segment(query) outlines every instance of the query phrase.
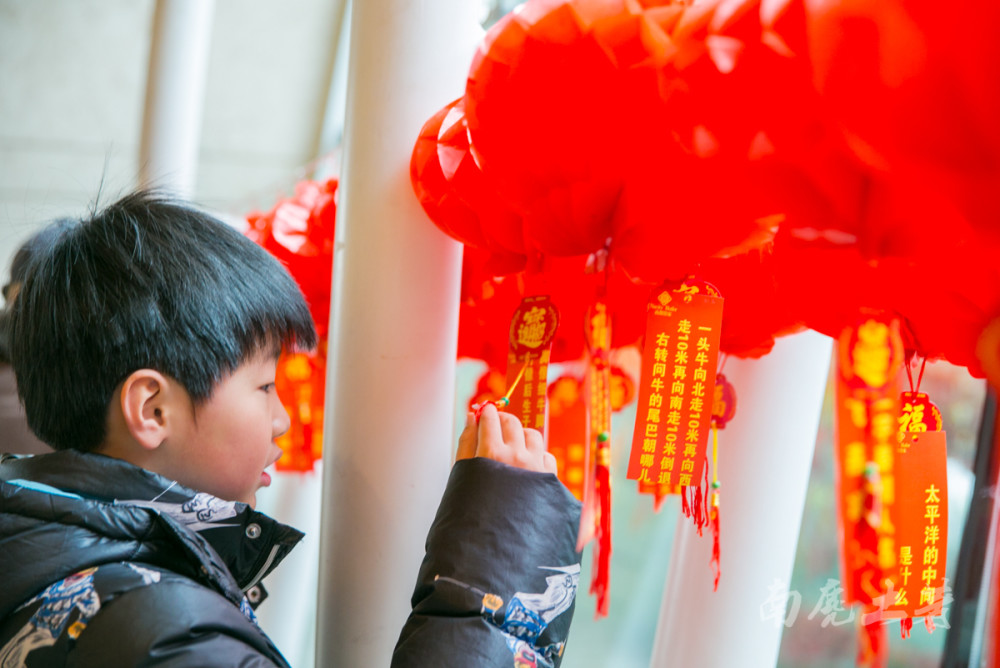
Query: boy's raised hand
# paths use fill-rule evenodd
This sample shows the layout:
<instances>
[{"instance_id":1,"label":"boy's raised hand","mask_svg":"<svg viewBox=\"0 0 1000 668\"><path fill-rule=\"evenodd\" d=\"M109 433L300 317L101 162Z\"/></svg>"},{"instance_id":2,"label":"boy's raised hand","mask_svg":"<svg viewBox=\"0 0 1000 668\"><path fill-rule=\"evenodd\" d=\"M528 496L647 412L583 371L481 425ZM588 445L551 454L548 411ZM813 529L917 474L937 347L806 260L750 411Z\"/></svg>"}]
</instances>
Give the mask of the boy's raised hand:
<instances>
[{"instance_id":1,"label":"boy's raised hand","mask_svg":"<svg viewBox=\"0 0 1000 668\"><path fill-rule=\"evenodd\" d=\"M529 428L524 428L518 418L512 414L499 412L494 405L487 405L482 411L477 426L474 413L468 413L465 427L459 439L457 460L475 457L484 457L519 468L533 471L557 474L557 465L554 456L546 450L543 437L539 431Z\"/></svg>"}]
</instances>

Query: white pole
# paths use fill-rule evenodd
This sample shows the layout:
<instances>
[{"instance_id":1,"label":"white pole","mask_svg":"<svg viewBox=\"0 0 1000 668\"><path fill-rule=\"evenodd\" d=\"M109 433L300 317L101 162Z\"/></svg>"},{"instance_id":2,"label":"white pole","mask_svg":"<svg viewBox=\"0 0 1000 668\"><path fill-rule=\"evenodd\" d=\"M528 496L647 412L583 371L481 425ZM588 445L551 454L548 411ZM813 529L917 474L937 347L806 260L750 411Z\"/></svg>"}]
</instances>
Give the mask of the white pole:
<instances>
[{"instance_id":1,"label":"white pole","mask_svg":"<svg viewBox=\"0 0 1000 668\"><path fill-rule=\"evenodd\" d=\"M407 615L426 536L448 476L453 445L453 411L461 246L438 231L422 212L409 184L409 157L423 122L439 108L461 94L478 37L481 6L468 0L362 0L352 6L346 121L335 268L329 360L317 638L317 666L388 666L395 641Z\"/></svg>"},{"instance_id":2,"label":"white pole","mask_svg":"<svg viewBox=\"0 0 1000 668\"><path fill-rule=\"evenodd\" d=\"M189 198L194 194L200 139L204 94L215 0L157 0L154 14L143 128L140 150L140 181L143 186L162 187L183 198Z\"/></svg>"},{"instance_id":3,"label":"white pole","mask_svg":"<svg viewBox=\"0 0 1000 668\"><path fill-rule=\"evenodd\" d=\"M650 666L698 666L702 668L759 668L776 666L784 619L762 619L761 609L778 583L789 588L831 356L832 340L813 331L780 339L771 354L760 360L728 360L724 372L737 391L737 417L720 433L719 456L720 483L720 534L722 573L718 591L713 593L713 575L710 565L712 542L710 530L699 538L691 522L682 516L678 524Z\"/></svg>"},{"instance_id":4,"label":"white pole","mask_svg":"<svg viewBox=\"0 0 1000 668\"><path fill-rule=\"evenodd\" d=\"M318 543L320 532L321 488L322 462L316 462L317 470L305 473L293 472L279 472L273 475L273 484L266 493L258 494L257 509L304 532L306 536L264 582L270 596L257 611L258 623L282 652L290 664L296 668L313 668L315 664L316 601L313 597L318 581Z\"/></svg>"}]
</instances>

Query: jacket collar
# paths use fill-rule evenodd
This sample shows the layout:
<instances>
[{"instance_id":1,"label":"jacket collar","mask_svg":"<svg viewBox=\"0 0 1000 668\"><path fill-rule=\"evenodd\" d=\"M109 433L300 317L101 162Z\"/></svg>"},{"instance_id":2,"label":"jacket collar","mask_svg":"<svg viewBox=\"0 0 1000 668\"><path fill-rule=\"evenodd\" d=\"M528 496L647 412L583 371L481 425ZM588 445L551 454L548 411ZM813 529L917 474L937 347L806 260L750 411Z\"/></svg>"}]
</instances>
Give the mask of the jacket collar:
<instances>
[{"instance_id":1,"label":"jacket collar","mask_svg":"<svg viewBox=\"0 0 1000 668\"><path fill-rule=\"evenodd\" d=\"M31 457L0 456L0 481L39 492L79 498L81 502L101 504L132 513L139 509L165 520L170 531L191 555L202 562L202 572L216 570L218 559L225 565L239 589L246 591L272 570L304 536L301 532L254 510L244 503L221 500L211 495L189 489L176 482L118 459L95 454L72 451L59 452ZM219 578L227 579L222 572L214 574Z\"/></svg>"}]
</instances>

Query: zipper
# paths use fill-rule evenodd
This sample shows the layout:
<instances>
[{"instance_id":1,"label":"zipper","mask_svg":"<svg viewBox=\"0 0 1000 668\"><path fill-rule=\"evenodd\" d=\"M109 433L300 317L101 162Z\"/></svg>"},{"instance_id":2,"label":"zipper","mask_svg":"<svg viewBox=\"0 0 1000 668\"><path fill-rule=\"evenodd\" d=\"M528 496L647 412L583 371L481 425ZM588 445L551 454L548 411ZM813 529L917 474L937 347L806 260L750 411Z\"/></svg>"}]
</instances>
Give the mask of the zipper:
<instances>
[{"instance_id":1,"label":"zipper","mask_svg":"<svg viewBox=\"0 0 1000 668\"><path fill-rule=\"evenodd\" d=\"M256 574L246 586L241 588L244 593L250 589L260 581L266 573L275 559L280 548L280 545L273 545L267 558L262 566Z\"/></svg>"}]
</instances>

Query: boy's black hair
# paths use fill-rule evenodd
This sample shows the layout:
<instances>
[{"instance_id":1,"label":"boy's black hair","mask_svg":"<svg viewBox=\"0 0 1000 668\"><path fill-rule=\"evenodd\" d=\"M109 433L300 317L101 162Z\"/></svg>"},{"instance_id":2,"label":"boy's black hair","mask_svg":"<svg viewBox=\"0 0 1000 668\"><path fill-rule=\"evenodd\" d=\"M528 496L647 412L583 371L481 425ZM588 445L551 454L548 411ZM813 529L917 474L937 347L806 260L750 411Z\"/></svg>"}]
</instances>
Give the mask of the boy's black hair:
<instances>
[{"instance_id":1,"label":"boy's black hair","mask_svg":"<svg viewBox=\"0 0 1000 668\"><path fill-rule=\"evenodd\" d=\"M38 437L56 449L95 450L105 439L108 409L116 387L134 371L150 367L182 383L196 405L208 399L219 381L255 354L285 347L312 348L316 337L310 314L299 288L279 262L260 247L211 216L157 192L141 191L128 195L87 219L63 227L57 238L29 259L23 286L11 309L9 328L11 359L29 425Z\"/></svg>"}]
</instances>

